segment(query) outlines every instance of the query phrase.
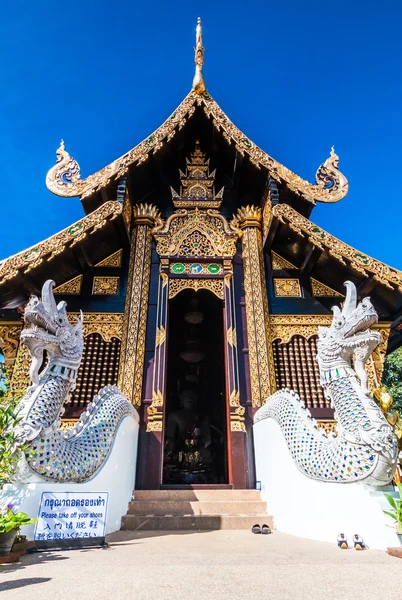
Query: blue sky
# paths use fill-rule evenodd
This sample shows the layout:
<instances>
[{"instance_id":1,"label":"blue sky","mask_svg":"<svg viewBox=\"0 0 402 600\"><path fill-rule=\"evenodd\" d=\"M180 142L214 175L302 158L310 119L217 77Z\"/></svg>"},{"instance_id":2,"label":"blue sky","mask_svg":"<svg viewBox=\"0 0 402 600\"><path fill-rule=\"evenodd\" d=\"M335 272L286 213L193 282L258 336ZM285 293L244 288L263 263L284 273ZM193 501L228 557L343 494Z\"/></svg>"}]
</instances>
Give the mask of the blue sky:
<instances>
[{"instance_id":1,"label":"blue sky","mask_svg":"<svg viewBox=\"0 0 402 600\"><path fill-rule=\"evenodd\" d=\"M58 198L46 190L45 174L55 161L55 152L62 137L69 152L78 160L83 177L95 172L134 146L164 121L189 91L194 73L193 54L196 18L202 16L206 52L204 69L208 91L240 129L277 160L311 182L333 143L340 158L340 169L349 178L350 190L346 198L335 205L317 205L311 219L344 241L402 270L400 235L402 150L401 3L396 1L380 4L371 0L327 2L287 0L280 2L154 1L147 3L124 0L114 3L105 0L58 3L48 0L26 1L10 0L2 7L0 125L0 161L2 232L0 239L0 259L10 255L48 237L83 216L79 199Z\"/></svg>"}]
</instances>

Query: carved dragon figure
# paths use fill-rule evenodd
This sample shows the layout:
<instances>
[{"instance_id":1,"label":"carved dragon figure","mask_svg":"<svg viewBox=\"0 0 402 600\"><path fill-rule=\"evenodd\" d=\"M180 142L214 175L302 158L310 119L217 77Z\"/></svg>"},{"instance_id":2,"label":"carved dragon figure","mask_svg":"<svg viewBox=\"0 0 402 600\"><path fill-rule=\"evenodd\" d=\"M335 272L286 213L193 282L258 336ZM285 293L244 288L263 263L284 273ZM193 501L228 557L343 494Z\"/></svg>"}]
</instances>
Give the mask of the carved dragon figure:
<instances>
[{"instance_id":1,"label":"carved dragon figure","mask_svg":"<svg viewBox=\"0 0 402 600\"><path fill-rule=\"evenodd\" d=\"M65 144L63 140L61 140L60 147L57 149L56 154L57 160L55 165L48 171L46 178L46 186L54 193L60 195L66 186L69 185L78 186L77 193L80 187L81 182L80 177L80 168L78 162L73 158L70 155L65 148Z\"/></svg>"},{"instance_id":2,"label":"carved dragon figure","mask_svg":"<svg viewBox=\"0 0 402 600\"><path fill-rule=\"evenodd\" d=\"M335 153L334 146L332 146L329 158L322 164L321 164L316 173L316 183L318 188L330 192L324 199L319 200L328 203L335 202L346 195L348 188L348 182L346 178L339 170L339 156Z\"/></svg>"},{"instance_id":3,"label":"carved dragon figure","mask_svg":"<svg viewBox=\"0 0 402 600\"><path fill-rule=\"evenodd\" d=\"M299 470L308 477L322 481L343 483L360 482L377 485L389 484L394 474L398 450L397 439L379 407L368 390L365 363L381 340L381 335L370 328L378 321L378 316L369 298L364 298L357 306L357 292L353 283L346 282L347 293L342 312L337 306L333 307L334 318L331 327L319 327L318 352L317 359L320 371L321 384L335 411L338 435L329 437L318 428L309 411L305 409L296 393L288 389L280 390L268 398L266 404L256 412L254 422L269 418L275 419L281 427L290 452Z\"/></svg>"},{"instance_id":4,"label":"carved dragon figure","mask_svg":"<svg viewBox=\"0 0 402 600\"><path fill-rule=\"evenodd\" d=\"M83 353L83 333L82 316L73 327L68 320L65 301L56 304L52 290L55 282L47 280L42 289L42 301L33 295L25 309L24 318L26 326L21 333L21 341L27 346L32 359L30 372L31 384L17 408L21 419L16 432L16 444L26 447L17 469L17 479L23 480L35 473L48 481L81 482L90 478L104 464L114 439L118 425L124 417L130 416L138 421L138 414L116 386L106 386L100 390L74 427L66 432L59 429L63 405L70 397L75 388L77 375ZM44 361L45 351L48 359L45 368L40 371Z\"/></svg>"}]
</instances>

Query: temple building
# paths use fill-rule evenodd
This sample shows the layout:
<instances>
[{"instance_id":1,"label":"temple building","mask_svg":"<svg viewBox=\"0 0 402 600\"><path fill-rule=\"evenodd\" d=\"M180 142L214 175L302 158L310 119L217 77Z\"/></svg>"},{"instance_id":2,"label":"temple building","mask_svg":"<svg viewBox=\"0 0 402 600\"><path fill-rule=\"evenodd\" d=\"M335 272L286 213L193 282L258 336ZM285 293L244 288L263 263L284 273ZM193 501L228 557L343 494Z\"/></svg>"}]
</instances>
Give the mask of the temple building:
<instances>
[{"instance_id":1,"label":"temple building","mask_svg":"<svg viewBox=\"0 0 402 600\"><path fill-rule=\"evenodd\" d=\"M196 32L195 75L191 91L161 126L129 152L82 180L78 163L62 143L57 151L57 161L47 174L46 185L57 196L80 198L86 216L40 243L0 262L0 341L11 379L10 392L20 398L29 384L29 354L19 342L24 306L32 294L39 295L44 280L53 279L56 301L66 301L72 318L84 310L85 347L76 387L63 416L63 428L77 420L101 386L116 383L140 413L140 426L136 488L146 490L188 485L244 489L256 487L252 426L254 413L277 388L292 388L327 432L333 428L333 411L321 388L316 357L318 327L332 323L331 306L343 303L345 280L355 283L360 298L369 295L378 313L382 342L367 365L372 389L380 384L384 357L402 344L402 273L349 246L315 224L312 213L317 202L332 203L346 197L349 183L338 167L339 160L333 148L317 171L315 183L307 182L271 157L236 127L207 91L203 73L204 52L200 20Z\"/></svg>"}]
</instances>

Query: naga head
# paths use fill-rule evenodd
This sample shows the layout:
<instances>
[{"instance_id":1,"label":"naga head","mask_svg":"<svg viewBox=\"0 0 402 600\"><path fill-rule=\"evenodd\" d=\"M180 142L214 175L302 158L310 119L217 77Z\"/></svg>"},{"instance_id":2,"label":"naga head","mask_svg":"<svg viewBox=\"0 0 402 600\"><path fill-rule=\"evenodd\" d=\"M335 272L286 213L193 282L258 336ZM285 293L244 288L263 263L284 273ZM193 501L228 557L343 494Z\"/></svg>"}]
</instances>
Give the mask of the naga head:
<instances>
[{"instance_id":1,"label":"naga head","mask_svg":"<svg viewBox=\"0 0 402 600\"><path fill-rule=\"evenodd\" d=\"M355 367L359 377L364 379L364 363L381 341L381 335L371 329L374 324L378 322L378 316L368 296L357 304L357 293L355 285L348 280L345 285L347 291L342 311L337 305L332 308L334 314L332 323L329 328L319 327L318 352L317 359L321 367L328 368L347 362L350 366L354 354L355 357Z\"/></svg>"},{"instance_id":2,"label":"naga head","mask_svg":"<svg viewBox=\"0 0 402 600\"><path fill-rule=\"evenodd\" d=\"M24 319L26 326L21 333L21 341L28 347L32 360L30 373L32 384L37 385L39 381L39 371L42 365L46 351L51 363L78 370L80 364L83 350L83 317L82 313L75 326L70 324L66 310L66 302L60 302L57 306L52 291L55 284L53 280L47 280L42 287L42 300L33 295L25 308Z\"/></svg>"}]
</instances>

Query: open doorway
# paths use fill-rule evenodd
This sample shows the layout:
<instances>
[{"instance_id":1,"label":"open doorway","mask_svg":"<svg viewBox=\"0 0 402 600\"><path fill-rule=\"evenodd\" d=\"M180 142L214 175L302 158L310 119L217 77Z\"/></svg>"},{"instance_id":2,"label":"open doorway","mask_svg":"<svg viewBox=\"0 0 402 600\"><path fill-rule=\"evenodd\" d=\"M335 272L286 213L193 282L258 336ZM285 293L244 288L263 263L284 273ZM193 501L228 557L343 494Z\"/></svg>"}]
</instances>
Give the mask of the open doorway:
<instances>
[{"instance_id":1,"label":"open doorway","mask_svg":"<svg viewBox=\"0 0 402 600\"><path fill-rule=\"evenodd\" d=\"M225 379L223 313L223 302L207 290L194 291L184 290L169 302L168 347L163 479L163 484L174 485L199 484L228 484L227 452L227 419Z\"/></svg>"}]
</instances>

